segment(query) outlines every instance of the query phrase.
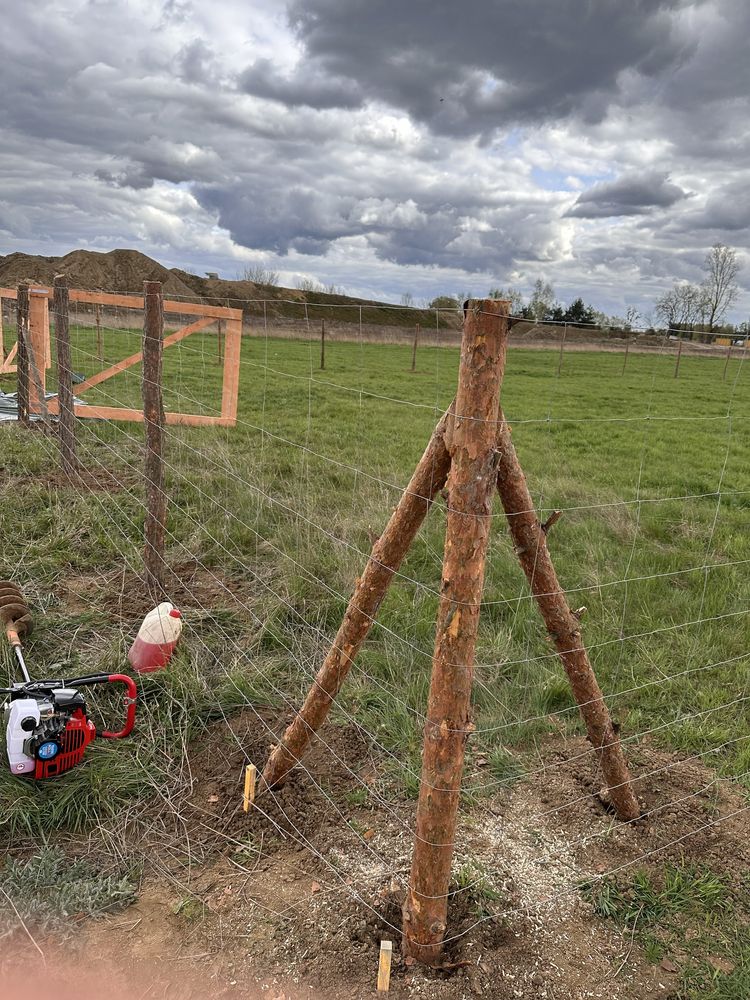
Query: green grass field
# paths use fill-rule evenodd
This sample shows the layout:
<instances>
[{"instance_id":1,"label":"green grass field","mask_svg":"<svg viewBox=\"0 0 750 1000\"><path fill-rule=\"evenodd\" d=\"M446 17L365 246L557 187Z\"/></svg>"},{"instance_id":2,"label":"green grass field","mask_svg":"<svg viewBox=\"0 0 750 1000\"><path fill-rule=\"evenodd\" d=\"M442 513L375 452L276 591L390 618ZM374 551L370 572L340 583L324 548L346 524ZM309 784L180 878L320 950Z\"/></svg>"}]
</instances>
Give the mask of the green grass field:
<instances>
[{"instance_id":1,"label":"green grass field","mask_svg":"<svg viewBox=\"0 0 750 1000\"><path fill-rule=\"evenodd\" d=\"M410 374L410 347L333 342L321 373L317 342L245 339L238 425L233 429L168 428L169 560L177 567L196 559L216 594L201 590L187 609L186 632L174 672L151 679L139 736L122 752L96 745L86 768L41 791L0 772L0 831L9 840L110 822L124 804L150 795L188 738L199 731L206 713L230 712L245 702L297 705L340 621L355 580L455 387L459 352L453 349L420 349L417 373ZM673 356L631 353L623 376L621 355L580 351L566 353L559 377L557 352L511 349L501 398L535 500L543 512L566 511L550 536L553 557L573 607L585 606L584 635L599 679L628 746L646 733L655 744L693 753L712 751L706 762L750 787L750 655L748 651L750 600L750 367L733 359L723 380L724 360L684 357L676 380ZM80 453L87 470L110 469L128 485L112 493L49 484L46 476L57 463L52 439L1 425L0 573L20 581L32 598L38 623L28 654L37 674L69 656L86 671L119 665L138 624L95 604L73 610L58 596L64 581L83 580L102 587L119 588L118 571L140 570L143 494L139 478L143 434L139 425L78 421ZM477 652L474 749L489 756L490 770L467 777L466 798L484 795L532 764L553 712L569 733L581 731L568 689L508 540L506 523L497 503ZM396 786L415 794L442 559L444 507L438 502L396 579L334 715L340 721L355 719L385 750ZM165 406L203 413L218 413L221 378L214 335L198 334L165 355ZM87 393L89 403L139 405L138 367ZM91 329L74 332L74 369L85 375L99 370ZM104 345L110 363L139 348L138 334L108 330Z\"/></svg>"}]
</instances>

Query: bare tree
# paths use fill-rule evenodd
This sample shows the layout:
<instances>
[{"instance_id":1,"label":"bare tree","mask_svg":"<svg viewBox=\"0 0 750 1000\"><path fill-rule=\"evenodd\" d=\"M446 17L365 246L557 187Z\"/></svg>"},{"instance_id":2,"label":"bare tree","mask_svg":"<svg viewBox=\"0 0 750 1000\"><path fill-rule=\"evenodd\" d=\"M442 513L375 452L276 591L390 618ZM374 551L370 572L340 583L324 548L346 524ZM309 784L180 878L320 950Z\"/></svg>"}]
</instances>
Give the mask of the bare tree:
<instances>
[{"instance_id":1,"label":"bare tree","mask_svg":"<svg viewBox=\"0 0 750 1000\"><path fill-rule=\"evenodd\" d=\"M258 263L246 265L242 272L241 280L249 281L259 285L278 286L280 276L278 271L273 270L264 263Z\"/></svg>"},{"instance_id":2,"label":"bare tree","mask_svg":"<svg viewBox=\"0 0 750 1000\"><path fill-rule=\"evenodd\" d=\"M414 305L414 301L412 293L410 291L402 292L400 301L402 306L407 307L411 307Z\"/></svg>"},{"instance_id":3,"label":"bare tree","mask_svg":"<svg viewBox=\"0 0 750 1000\"><path fill-rule=\"evenodd\" d=\"M720 323L727 311L737 298L738 292L737 276L740 270L740 266L735 249L718 242L712 246L706 256L703 266L706 275L702 287L705 295L706 307L706 316L709 333L713 330L715 324Z\"/></svg>"},{"instance_id":4,"label":"bare tree","mask_svg":"<svg viewBox=\"0 0 750 1000\"><path fill-rule=\"evenodd\" d=\"M509 301L511 305L511 315L519 315L523 307L523 296L520 290L508 285L508 288L498 287L489 289L488 297L494 299Z\"/></svg>"},{"instance_id":5,"label":"bare tree","mask_svg":"<svg viewBox=\"0 0 750 1000\"><path fill-rule=\"evenodd\" d=\"M697 323L702 321L706 308L705 292L704 287L686 283L676 285L657 300L655 304L654 312L656 319L671 329L684 329L691 328Z\"/></svg>"},{"instance_id":6,"label":"bare tree","mask_svg":"<svg viewBox=\"0 0 750 1000\"><path fill-rule=\"evenodd\" d=\"M553 308L555 303L555 293L552 285L541 278L538 278L535 283L531 297L529 301L529 308L532 315L536 322L541 322Z\"/></svg>"}]
</instances>

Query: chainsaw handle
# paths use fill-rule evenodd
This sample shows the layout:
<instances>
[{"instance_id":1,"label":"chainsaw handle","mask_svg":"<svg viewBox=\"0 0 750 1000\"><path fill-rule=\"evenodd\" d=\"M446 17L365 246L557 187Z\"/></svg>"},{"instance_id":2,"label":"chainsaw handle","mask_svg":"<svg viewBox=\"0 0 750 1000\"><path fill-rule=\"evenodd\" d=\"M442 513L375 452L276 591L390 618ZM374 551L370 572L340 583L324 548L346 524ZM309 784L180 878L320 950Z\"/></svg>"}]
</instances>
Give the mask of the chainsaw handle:
<instances>
[{"instance_id":1,"label":"chainsaw handle","mask_svg":"<svg viewBox=\"0 0 750 1000\"><path fill-rule=\"evenodd\" d=\"M100 733L101 736L108 739L120 739L129 736L134 728L137 698L137 690L136 685L133 679L127 675L123 674L111 674L106 677L107 682L113 683L120 682L126 685L127 692L125 698L126 712L125 725L120 731L111 731L105 730Z\"/></svg>"}]
</instances>

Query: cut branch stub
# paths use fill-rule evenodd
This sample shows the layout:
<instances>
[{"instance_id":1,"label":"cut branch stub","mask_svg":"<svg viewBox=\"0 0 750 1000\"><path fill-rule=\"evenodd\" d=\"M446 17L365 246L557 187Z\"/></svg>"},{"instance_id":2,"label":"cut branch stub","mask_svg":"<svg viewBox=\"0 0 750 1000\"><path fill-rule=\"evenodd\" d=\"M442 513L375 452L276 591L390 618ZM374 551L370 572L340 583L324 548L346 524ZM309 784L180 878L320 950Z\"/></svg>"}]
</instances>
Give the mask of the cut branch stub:
<instances>
[{"instance_id":1,"label":"cut branch stub","mask_svg":"<svg viewBox=\"0 0 750 1000\"><path fill-rule=\"evenodd\" d=\"M582 639L579 616L571 610L561 588L548 548L545 526L539 523L529 489L512 441L509 426L502 420L498 435L498 453L497 487L507 517L515 550L547 628L561 659L586 726L589 740L598 753L611 800L619 818L628 821L639 817L640 811L625 757Z\"/></svg>"},{"instance_id":2,"label":"cut branch stub","mask_svg":"<svg viewBox=\"0 0 750 1000\"><path fill-rule=\"evenodd\" d=\"M375 544L368 562L350 600L339 630L302 707L271 754L265 768L261 788L276 787L283 783L288 773L302 758L315 734L324 722L361 646L369 632L382 601L392 580L420 527L434 498L445 484L450 462L444 439L450 415L450 410L439 422L407 487L381 536Z\"/></svg>"},{"instance_id":3,"label":"cut branch stub","mask_svg":"<svg viewBox=\"0 0 750 1000\"><path fill-rule=\"evenodd\" d=\"M448 513L441 590L431 682L424 735L423 761L410 885L403 911L404 955L431 966L441 965L443 940L447 924L448 895L466 739L473 728L470 716L473 667L496 478L496 445L500 387L502 380L508 331L508 303L492 300L467 302L454 419L447 441L452 463L447 485Z\"/></svg>"}]
</instances>

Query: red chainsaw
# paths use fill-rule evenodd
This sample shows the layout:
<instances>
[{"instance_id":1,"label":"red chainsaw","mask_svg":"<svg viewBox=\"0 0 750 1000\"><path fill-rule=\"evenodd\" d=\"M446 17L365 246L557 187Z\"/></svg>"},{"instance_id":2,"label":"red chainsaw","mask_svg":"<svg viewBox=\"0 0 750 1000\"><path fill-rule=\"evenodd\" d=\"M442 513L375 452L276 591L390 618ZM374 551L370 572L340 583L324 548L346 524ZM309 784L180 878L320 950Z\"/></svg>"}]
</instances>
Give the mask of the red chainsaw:
<instances>
[{"instance_id":1,"label":"red chainsaw","mask_svg":"<svg viewBox=\"0 0 750 1000\"><path fill-rule=\"evenodd\" d=\"M74 678L52 678L32 681L24 660L22 640L31 633L32 621L28 606L20 589L11 582L0 581L0 618L25 680L0 689L0 693L8 698L5 706L7 755L12 773L42 779L61 775L82 761L87 747L97 736L109 739L120 739L130 735L134 725L138 690L132 678L123 674L95 674ZM78 688L121 683L126 686L124 727L116 731L105 730L98 733L94 722L88 717L86 703Z\"/></svg>"}]
</instances>

